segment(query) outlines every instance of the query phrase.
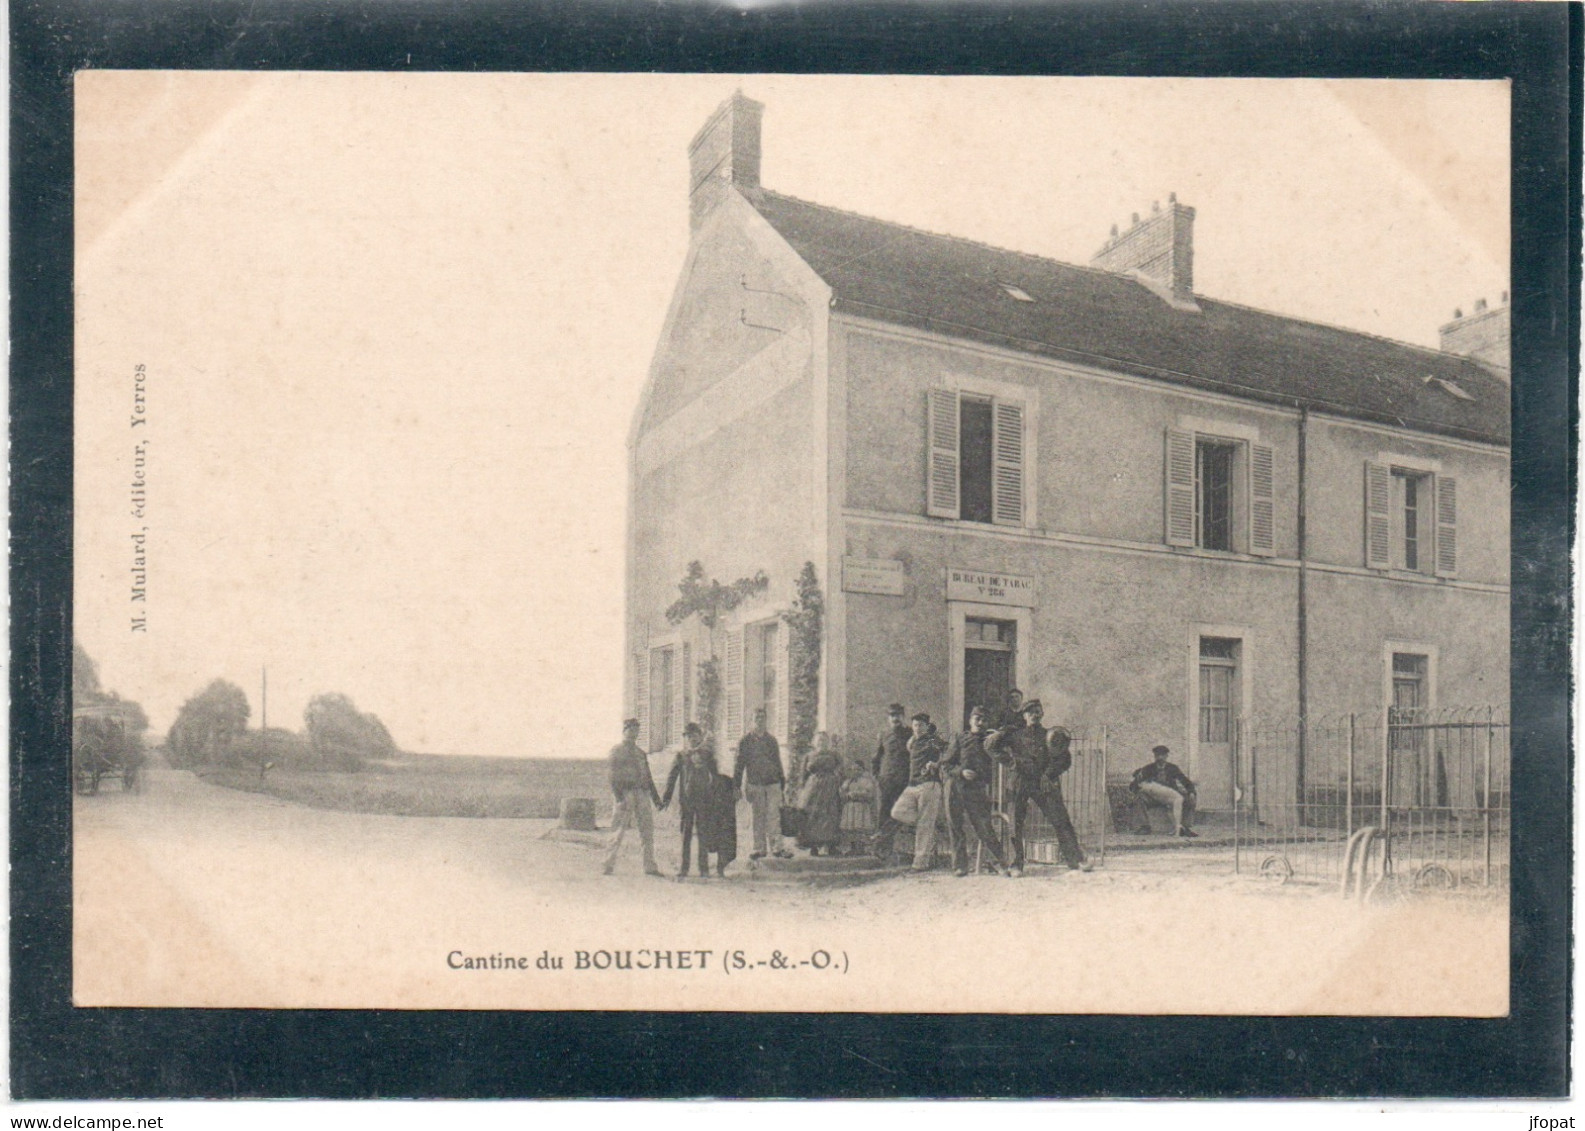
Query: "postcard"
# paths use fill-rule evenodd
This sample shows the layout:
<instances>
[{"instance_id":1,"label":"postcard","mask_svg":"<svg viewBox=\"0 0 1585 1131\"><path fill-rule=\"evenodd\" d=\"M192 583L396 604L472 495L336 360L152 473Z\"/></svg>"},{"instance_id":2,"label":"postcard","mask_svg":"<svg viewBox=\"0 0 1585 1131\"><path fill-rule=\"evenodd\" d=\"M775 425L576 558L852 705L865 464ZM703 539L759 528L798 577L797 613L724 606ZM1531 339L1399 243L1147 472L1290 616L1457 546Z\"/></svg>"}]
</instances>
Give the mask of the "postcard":
<instances>
[{"instance_id":1,"label":"postcard","mask_svg":"<svg viewBox=\"0 0 1585 1131\"><path fill-rule=\"evenodd\" d=\"M1509 1011L1509 85L1504 81L102 70L76 75L72 998L78 1006L1500 1017Z\"/></svg>"}]
</instances>

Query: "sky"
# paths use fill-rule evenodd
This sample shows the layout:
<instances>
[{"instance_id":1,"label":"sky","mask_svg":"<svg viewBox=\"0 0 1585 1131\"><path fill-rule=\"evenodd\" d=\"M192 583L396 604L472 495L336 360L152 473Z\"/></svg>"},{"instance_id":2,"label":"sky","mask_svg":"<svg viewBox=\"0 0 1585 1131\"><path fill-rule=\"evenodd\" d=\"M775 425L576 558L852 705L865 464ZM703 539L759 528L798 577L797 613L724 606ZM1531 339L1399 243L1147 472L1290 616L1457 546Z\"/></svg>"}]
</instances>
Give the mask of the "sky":
<instances>
[{"instance_id":1,"label":"sky","mask_svg":"<svg viewBox=\"0 0 1585 1131\"><path fill-rule=\"evenodd\" d=\"M765 103L762 179L767 188L857 212L1079 264L1169 192L1194 208L1197 293L1435 348L1439 325L1508 289L1508 86L1489 82L902 77L81 72L77 78L75 630L108 687L142 703L159 735L185 700L217 676L243 686L259 723L261 672L268 669L268 722L299 729L310 696L335 690L382 717L402 748L437 753L594 758L616 741L621 711L626 436L687 250L687 143L734 88ZM146 598L132 601L135 534L144 536ZM131 495L138 444L147 485L140 514ZM143 366L144 413L133 411L137 366Z\"/></svg>"}]
</instances>

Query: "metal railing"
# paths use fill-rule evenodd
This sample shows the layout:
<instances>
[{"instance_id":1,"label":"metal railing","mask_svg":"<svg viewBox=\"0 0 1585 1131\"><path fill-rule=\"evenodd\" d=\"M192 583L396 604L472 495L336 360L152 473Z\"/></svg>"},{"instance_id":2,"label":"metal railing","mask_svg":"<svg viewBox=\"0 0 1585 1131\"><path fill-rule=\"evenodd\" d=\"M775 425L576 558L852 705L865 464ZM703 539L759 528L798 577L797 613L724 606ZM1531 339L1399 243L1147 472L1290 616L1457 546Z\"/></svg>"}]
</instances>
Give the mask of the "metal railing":
<instances>
[{"instance_id":1,"label":"metal railing","mask_svg":"<svg viewBox=\"0 0 1585 1131\"><path fill-rule=\"evenodd\" d=\"M1297 721L1240 720L1234 750L1236 791L1234 866L1237 871L1255 871L1279 877L1346 882L1349 838L1364 828L1375 832L1363 842L1377 879L1430 888L1507 884L1510 798L1509 720L1502 710L1486 707L1452 710L1398 710Z\"/></svg>"},{"instance_id":2,"label":"metal railing","mask_svg":"<svg viewBox=\"0 0 1585 1131\"><path fill-rule=\"evenodd\" d=\"M1090 730L1070 730L1072 765L1060 778L1064 803L1082 849L1097 865L1104 861L1108 825L1107 760L1107 729L1103 726ZM1030 801L1025 822L1026 857L1030 862L1056 864L1062 862L1053 828L1035 803ZM998 763L993 790L993 806L1007 846L1011 848L1013 799L1007 767Z\"/></svg>"}]
</instances>

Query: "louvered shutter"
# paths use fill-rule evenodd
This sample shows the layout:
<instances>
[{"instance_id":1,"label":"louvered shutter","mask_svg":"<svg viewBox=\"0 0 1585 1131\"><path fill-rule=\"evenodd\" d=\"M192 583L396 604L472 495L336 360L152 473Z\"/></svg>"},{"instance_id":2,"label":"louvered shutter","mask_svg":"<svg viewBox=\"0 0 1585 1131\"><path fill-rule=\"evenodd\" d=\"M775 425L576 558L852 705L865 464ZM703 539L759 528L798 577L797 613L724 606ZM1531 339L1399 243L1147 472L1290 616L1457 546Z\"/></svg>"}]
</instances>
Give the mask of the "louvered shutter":
<instances>
[{"instance_id":1,"label":"louvered shutter","mask_svg":"<svg viewBox=\"0 0 1585 1131\"><path fill-rule=\"evenodd\" d=\"M993 522L1002 525L1023 526L1024 519L1024 430L1022 405L997 401L994 406L992 506Z\"/></svg>"},{"instance_id":2,"label":"louvered shutter","mask_svg":"<svg viewBox=\"0 0 1585 1131\"><path fill-rule=\"evenodd\" d=\"M1192 433L1169 429L1166 433L1165 472L1165 532L1167 544L1174 546L1193 546L1195 542L1195 441Z\"/></svg>"},{"instance_id":3,"label":"louvered shutter","mask_svg":"<svg viewBox=\"0 0 1585 1131\"><path fill-rule=\"evenodd\" d=\"M927 515L957 520L959 516L960 481L959 476L959 398L955 390L933 389L927 393L928 420Z\"/></svg>"},{"instance_id":4,"label":"louvered shutter","mask_svg":"<svg viewBox=\"0 0 1585 1131\"><path fill-rule=\"evenodd\" d=\"M1436 513L1435 574L1442 577L1453 577L1457 575L1457 481L1454 477L1438 476L1434 479Z\"/></svg>"},{"instance_id":5,"label":"louvered shutter","mask_svg":"<svg viewBox=\"0 0 1585 1131\"><path fill-rule=\"evenodd\" d=\"M1272 446L1255 443L1250 443L1250 509L1249 552L1254 555L1270 556L1274 554L1274 452Z\"/></svg>"},{"instance_id":6,"label":"louvered shutter","mask_svg":"<svg viewBox=\"0 0 1585 1131\"><path fill-rule=\"evenodd\" d=\"M726 634L724 667L725 727L724 738L728 748L735 749L736 743L743 733L744 677L743 629L728 629Z\"/></svg>"},{"instance_id":7,"label":"louvered shutter","mask_svg":"<svg viewBox=\"0 0 1585 1131\"><path fill-rule=\"evenodd\" d=\"M634 654L635 667L633 715L639 720L638 744L647 751L650 738L649 717L650 713L649 668L648 649Z\"/></svg>"},{"instance_id":8,"label":"louvered shutter","mask_svg":"<svg viewBox=\"0 0 1585 1131\"><path fill-rule=\"evenodd\" d=\"M681 647L682 666L680 681L683 719L684 723L695 720L694 701L694 671L691 644L684 642Z\"/></svg>"},{"instance_id":9,"label":"louvered shutter","mask_svg":"<svg viewBox=\"0 0 1585 1131\"><path fill-rule=\"evenodd\" d=\"M1367 568L1388 569L1391 564L1391 513L1392 481L1391 470L1389 465L1366 461L1365 466L1365 558Z\"/></svg>"},{"instance_id":10,"label":"louvered shutter","mask_svg":"<svg viewBox=\"0 0 1585 1131\"><path fill-rule=\"evenodd\" d=\"M681 650L675 647L669 647L664 650L667 654L671 676L669 690L670 700L667 705L671 718L670 734L673 742L680 744L683 740L683 728L686 722L683 683L686 678L686 671L679 662Z\"/></svg>"},{"instance_id":11,"label":"louvered shutter","mask_svg":"<svg viewBox=\"0 0 1585 1131\"><path fill-rule=\"evenodd\" d=\"M778 692L777 708L780 736L785 751L790 749L792 732L792 688L793 682L792 659L792 625L783 622L778 625L778 654L776 658L778 677Z\"/></svg>"}]
</instances>

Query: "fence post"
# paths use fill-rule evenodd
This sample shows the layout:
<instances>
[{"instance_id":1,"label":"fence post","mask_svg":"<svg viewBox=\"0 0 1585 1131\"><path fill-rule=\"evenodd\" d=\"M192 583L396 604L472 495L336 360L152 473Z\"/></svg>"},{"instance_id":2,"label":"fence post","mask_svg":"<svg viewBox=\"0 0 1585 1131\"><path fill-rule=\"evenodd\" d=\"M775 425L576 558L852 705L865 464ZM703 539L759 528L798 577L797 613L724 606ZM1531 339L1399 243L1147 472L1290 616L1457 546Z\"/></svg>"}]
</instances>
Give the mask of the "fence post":
<instances>
[{"instance_id":1,"label":"fence post","mask_svg":"<svg viewBox=\"0 0 1585 1131\"><path fill-rule=\"evenodd\" d=\"M1107 825L1111 817L1109 790L1109 776L1107 728L1103 723L1100 732L1101 758L1101 772L1100 791L1101 803L1100 826L1100 865L1104 867L1105 863L1107 842Z\"/></svg>"},{"instance_id":2,"label":"fence post","mask_svg":"<svg viewBox=\"0 0 1585 1131\"><path fill-rule=\"evenodd\" d=\"M1385 723L1382 729L1382 761L1381 790L1379 806L1379 827L1384 836L1388 830L1388 814L1390 779L1392 715L1390 706L1384 714Z\"/></svg>"},{"instance_id":3,"label":"fence post","mask_svg":"<svg viewBox=\"0 0 1585 1131\"><path fill-rule=\"evenodd\" d=\"M1233 759L1233 796L1234 866L1235 874L1239 874L1241 869L1241 857L1240 853L1241 835L1240 811L1243 791L1240 783L1239 770L1245 735L1245 719L1235 719L1234 730Z\"/></svg>"},{"instance_id":4,"label":"fence post","mask_svg":"<svg viewBox=\"0 0 1585 1131\"><path fill-rule=\"evenodd\" d=\"M1483 827L1483 886L1490 886L1491 880L1492 859L1491 836L1492 827L1491 814L1491 760L1493 731L1492 724L1492 708L1488 705L1484 741L1484 783L1482 799Z\"/></svg>"},{"instance_id":5,"label":"fence post","mask_svg":"<svg viewBox=\"0 0 1585 1131\"><path fill-rule=\"evenodd\" d=\"M1346 755L1346 792L1345 807L1347 836L1351 837L1354 831L1353 808L1354 804L1355 748L1355 715L1351 712L1348 716L1348 729Z\"/></svg>"}]
</instances>

